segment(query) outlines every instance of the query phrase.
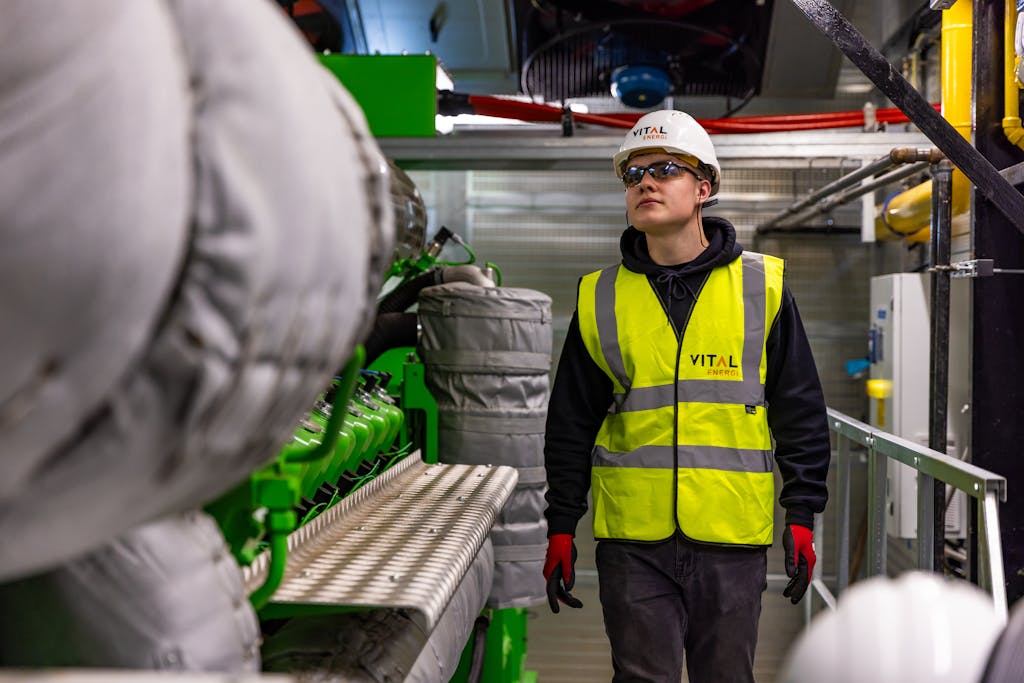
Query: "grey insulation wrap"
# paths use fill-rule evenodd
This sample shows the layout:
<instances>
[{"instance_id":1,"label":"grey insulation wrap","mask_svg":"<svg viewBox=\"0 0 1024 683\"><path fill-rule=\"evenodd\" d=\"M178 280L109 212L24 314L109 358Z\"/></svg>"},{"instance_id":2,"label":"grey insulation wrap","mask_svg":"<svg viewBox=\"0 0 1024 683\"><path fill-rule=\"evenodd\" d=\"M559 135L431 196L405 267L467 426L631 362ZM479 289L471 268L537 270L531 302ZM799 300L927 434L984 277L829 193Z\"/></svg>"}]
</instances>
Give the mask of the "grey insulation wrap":
<instances>
[{"instance_id":1,"label":"grey insulation wrap","mask_svg":"<svg viewBox=\"0 0 1024 683\"><path fill-rule=\"evenodd\" d=\"M425 366L425 383L439 406L439 460L448 463L509 465L518 468L519 484L496 521L490 536L495 554L494 581L487 606L494 608L525 607L542 603L546 594L542 573L547 529L543 515L546 484L543 466L543 445L548 396L552 339L550 297L528 289L481 287L462 282L426 288L420 293L418 310L422 331L418 349Z\"/></svg>"},{"instance_id":2,"label":"grey insulation wrap","mask_svg":"<svg viewBox=\"0 0 1024 683\"><path fill-rule=\"evenodd\" d=\"M92 667L253 673L260 670L259 645L261 636L257 618L245 595L240 571L214 521L203 512L178 514L132 530L113 541L56 569L0 586L0 667Z\"/></svg>"},{"instance_id":3,"label":"grey insulation wrap","mask_svg":"<svg viewBox=\"0 0 1024 683\"><path fill-rule=\"evenodd\" d=\"M0 23L0 166L10 169L0 190L0 452L5 453L0 498L0 581L53 567L150 519L200 506L273 459L299 419L367 332L394 236L386 164L355 101L317 61L295 27L269 0L9 0Z\"/></svg>"},{"instance_id":4,"label":"grey insulation wrap","mask_svg":"<svg viewBox=\"0 0 1024 683\"><path fill-rule=\"evenodd\" d=\"M344 681L354 683L391 683L401 681L408 683L433 683L450 680L458 665L462 651L468 641L476 618L485 605L494 570L494 556L491 543L486 538L433 630L425 634L406 610L379 609L340 614L294 618L267 638L263 646L264 667L267 671L296 673L304 683Z\"/></svg>"}]
</instances>

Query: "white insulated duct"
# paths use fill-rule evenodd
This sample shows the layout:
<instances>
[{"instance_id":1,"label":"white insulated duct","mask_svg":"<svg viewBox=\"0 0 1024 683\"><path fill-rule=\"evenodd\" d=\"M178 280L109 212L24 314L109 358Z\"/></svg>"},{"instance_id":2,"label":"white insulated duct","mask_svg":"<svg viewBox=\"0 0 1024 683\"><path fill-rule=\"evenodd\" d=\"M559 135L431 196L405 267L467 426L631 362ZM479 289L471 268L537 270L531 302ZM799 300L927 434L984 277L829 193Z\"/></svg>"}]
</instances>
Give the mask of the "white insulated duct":
<instances>
[{"instance_id":1,"label":"white insulated duct","mask_svg":"<svg viewBox=\"0 0 1024 683\"><path fill-rule=\"evenodd\" d=\"M271 2L248 0L11 0L0 27L0 427L0 581L54 566L147 520L204 503L267 462L289 438L293 425L366 333L393 237L386 165L356 103L316 61L300 35Z\"/></svg>"}]
</instances>

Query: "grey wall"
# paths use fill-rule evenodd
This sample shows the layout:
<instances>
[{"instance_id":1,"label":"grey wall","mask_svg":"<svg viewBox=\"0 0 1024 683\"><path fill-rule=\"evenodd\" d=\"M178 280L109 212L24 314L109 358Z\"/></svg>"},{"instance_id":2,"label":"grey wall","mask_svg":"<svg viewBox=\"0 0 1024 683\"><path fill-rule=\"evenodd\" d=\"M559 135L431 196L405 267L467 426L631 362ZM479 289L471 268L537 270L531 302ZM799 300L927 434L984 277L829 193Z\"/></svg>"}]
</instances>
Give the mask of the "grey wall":
<instances>
[{"instance_id":1,"label":"grey wall","mask_svg":"<svg viewBox=\"0 0 1024 683\"><path fill-rule=\"evenodd\" d=\"M429 233L444 224L466 238L476 253L478 263L492 261L500 265L506 285L540 290L552 296L556 359L574 306L577 279L586 273L619 260L618 239L626 224L621 186L612 174L598 171L414 171L410 174L424 195L430 218ZM720 205L708 211L733 221L743 246L787 259L787 282L796 299L810 339L828 404L844 412L861 418L866 407L862 382L846 376L845 361L866 356L869 278L872 273L872 245L861 244L857 235L783 235L754 239L754 226L812 188L820 186L839 175L837 169L808 167L792 169L750 168L724 169L728 184ZM859 226L859 203L852 207L839 210L834 217L838 225ZM461 249L450 245L441 256L453 260L464 259Z\"/></svg>"}]
</instances>

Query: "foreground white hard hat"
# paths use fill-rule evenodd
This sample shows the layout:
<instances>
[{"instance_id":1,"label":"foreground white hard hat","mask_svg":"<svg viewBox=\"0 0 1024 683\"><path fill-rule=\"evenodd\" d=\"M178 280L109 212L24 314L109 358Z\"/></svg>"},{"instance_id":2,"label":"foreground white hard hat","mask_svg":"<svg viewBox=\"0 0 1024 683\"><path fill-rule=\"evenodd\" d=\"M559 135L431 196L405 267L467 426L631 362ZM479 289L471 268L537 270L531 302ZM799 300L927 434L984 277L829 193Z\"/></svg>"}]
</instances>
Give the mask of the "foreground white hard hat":
<instances>
[{"instance_id":1,"label":"foreground white hard hat","mask_svg":"<svg viewBox=\"0 0 1024 683\"><path fill-rule=\"evenodd\" d=\"M626 160L638 152L662 150L668 153L695 157L700 162L713 169L713 177L708 179L711 183L711 197L718 192L721 173L720 166L710 137L703 127L689 114L675 110L659 110L642 116L625 137L618 151L612 158L616 175L621 178Z\"/></svg>"},{"instance_id":2,"label":"foreground white hard hat","mask_svg":"<svg viewBox=\"0 0 1024 683\"><path fill-rule=\"evenodd\" d=\"M836 610L818 615L800 637L788 656L779 680L783 683L862 683L975 683L979 681L994 643L1003 627L989 595L966 581L945 579L933 573L914 571L895 580L884 577L873 578L856 584L840 596Z\"/></svg>"}]
</instances>

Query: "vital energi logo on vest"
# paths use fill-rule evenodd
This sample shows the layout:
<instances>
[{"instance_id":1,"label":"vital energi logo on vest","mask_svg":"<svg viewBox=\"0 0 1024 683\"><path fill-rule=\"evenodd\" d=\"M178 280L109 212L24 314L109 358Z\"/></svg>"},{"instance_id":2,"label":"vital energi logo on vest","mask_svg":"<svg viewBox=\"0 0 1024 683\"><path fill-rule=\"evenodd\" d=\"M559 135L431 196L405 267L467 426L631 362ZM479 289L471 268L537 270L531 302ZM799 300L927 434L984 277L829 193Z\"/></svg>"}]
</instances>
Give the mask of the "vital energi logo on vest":
<instances>
[{"instance_id":1,"label":"vital energi logo on vest","mask_svg":"<svg viewBox=\"0 0 1024 683\"><path fill-rule=\"evenodd\" d=\"M706 368L708 376L723 377L740 377L740 370L738 365L734 361L733 355L708 353L704 354L691 354L689 355L692 366Z\"/></svg>"}]
</instances>

